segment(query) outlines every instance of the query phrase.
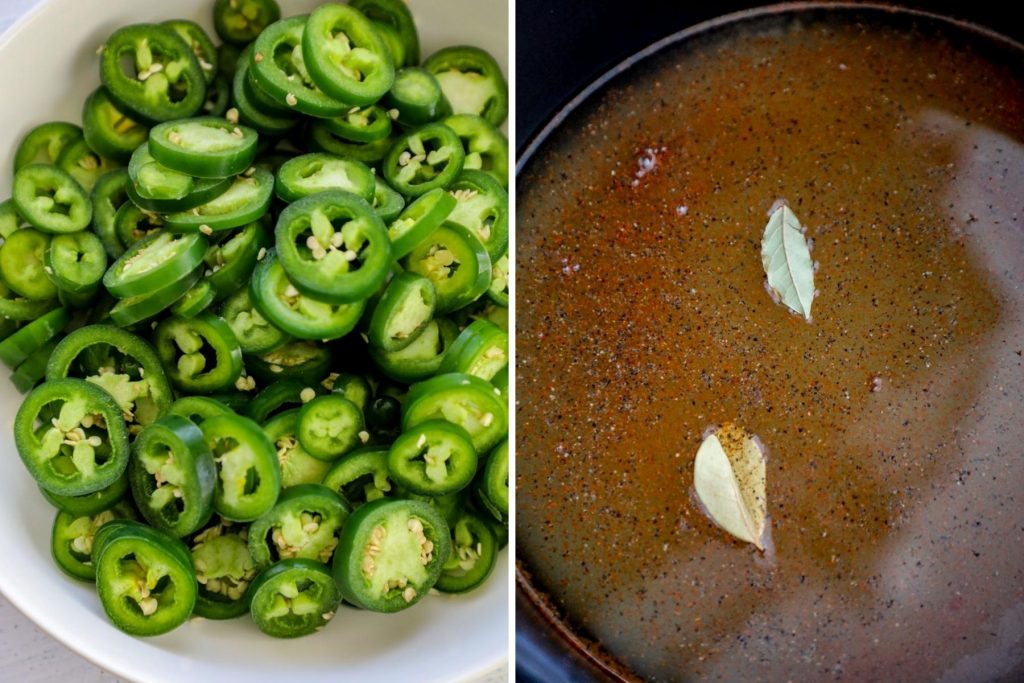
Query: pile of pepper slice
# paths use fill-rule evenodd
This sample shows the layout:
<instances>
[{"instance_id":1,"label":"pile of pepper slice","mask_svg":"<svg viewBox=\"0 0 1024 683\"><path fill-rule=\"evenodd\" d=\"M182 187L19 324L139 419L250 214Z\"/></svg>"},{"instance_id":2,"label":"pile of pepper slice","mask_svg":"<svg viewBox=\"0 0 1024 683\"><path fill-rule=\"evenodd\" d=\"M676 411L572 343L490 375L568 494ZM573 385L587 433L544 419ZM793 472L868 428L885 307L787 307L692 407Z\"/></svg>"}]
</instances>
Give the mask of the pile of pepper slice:
<instances>
[{"instance_id":1,"label":"pile of pepper slice","mask_svg":"<svg viewBox=\"0 0 1024 683\"><path fill-rule=\"evenodd\" d=\"M55 513L51 547L56 565L74 579L95 582L101 604L115 626L138 637L163 634L198 616L223 620L249 614L257 628L274 637L296 637L322 630L343 602L389 614L412 607L434 589L458 594L484 583L508 539L508 144L500 130L507 113L507 84L494 58L475 47L444 48L421 63L416 25L402 0L354 0L285 19L274 0L216 0L212 14L219 47L200 25L186 19L127 26L112 33L99 52L100 85L84 103L81 124L45 122L26 134L16 152L12 198L0 204L0 356L25 399L13 426L18 453Z\"/></svg>"}]
</instances>

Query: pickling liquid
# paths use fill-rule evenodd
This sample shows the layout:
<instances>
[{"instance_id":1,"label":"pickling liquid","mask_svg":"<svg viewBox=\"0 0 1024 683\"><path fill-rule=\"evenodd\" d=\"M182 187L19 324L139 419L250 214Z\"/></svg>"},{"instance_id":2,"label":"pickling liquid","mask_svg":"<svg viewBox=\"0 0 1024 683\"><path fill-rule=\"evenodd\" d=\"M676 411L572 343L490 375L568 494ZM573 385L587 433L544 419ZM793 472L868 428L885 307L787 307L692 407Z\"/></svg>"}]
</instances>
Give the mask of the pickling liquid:
<instances>
[{"instance_id":1,"label":"pickling liquid","mask_svg":"<svg viewBox=\"0 0 1024 683\"><path fill-rule=\"evenodd\" d=\"M624 675L659 681L1006 681L1024 679L1024 65L1020 52L967 32L891 14L835 10L752 19L679 44L629 70L573 113L520 174L518 195L517 536L519 560L555 612ZM759 437L767 449L767 499L774 553L765 555L716 528L691 501L693 459L707 428L734 421ZM770 207L785 199L806 227L818 268L812 322L790 313L767 294L759 247Z\"/></svg>"}]
</instances>

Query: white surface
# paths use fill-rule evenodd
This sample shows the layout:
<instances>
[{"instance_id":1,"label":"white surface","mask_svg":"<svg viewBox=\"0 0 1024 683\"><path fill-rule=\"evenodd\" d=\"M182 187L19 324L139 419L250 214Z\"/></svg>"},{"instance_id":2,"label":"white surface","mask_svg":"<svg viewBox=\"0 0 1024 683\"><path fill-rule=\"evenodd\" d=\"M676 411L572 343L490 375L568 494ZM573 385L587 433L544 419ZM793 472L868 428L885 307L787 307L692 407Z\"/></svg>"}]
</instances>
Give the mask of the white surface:
<instances>
[{"instance_id":1,"label":"white surface","mask_svg":"<svg viewBox=\"0 0 1024 683\"><path fill-rule=\"evenodd\" d=\"M385 616L342 609L335 621L320 634L294 641L279 641L262 636L246 618L227 623L196 620L166 636L140 641L121 634L106 621L92 587L65 578L51 563L48 546L53 510L42 500L18 458L9 435L19 398L5 379L0 381L0 425L5 435L0 441L0 533L5 547L0 556L0 589L31 621L0 596L0 680L27 683L72 679L76 683L108 683L125 679L155 682L224 680L273 681L301 678L305 682L507 680L509 551L503 551L497 570L484 589L463 598L431 597L407 613ZM116 28L126 23L183 17L196 19L213 34L209 16L213 0L48 0L0 39L0 185L7 196L14 145L31 126L53 118L79 122L81 101L98 83L96 48ZM471 41L493 53L507 73L507 2L496 0L412 0L425 56L441 46ZM0 0L0 31L36 4L35 0ZM317 4L314 0L280 0L285 15L306 11ZM109 674L75 655L34 625L33 621L58 639L116 675Z\"/></svg>"}]
</instances>

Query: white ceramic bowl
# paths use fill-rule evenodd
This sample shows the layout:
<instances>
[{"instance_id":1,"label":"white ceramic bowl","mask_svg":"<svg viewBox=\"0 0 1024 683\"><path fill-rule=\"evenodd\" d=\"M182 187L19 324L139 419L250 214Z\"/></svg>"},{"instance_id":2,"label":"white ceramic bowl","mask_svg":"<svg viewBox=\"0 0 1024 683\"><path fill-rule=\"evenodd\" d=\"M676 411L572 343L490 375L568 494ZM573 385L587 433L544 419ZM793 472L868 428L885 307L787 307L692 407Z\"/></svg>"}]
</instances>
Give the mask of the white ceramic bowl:
<instances>
[{"instance_id":1,"label":"white ceramic bowl","mask_svg":"<svg viewBox=\"0 0 1024 683\"><path fill-rule=\"evenodd\" d=\"M246 617L226 623L195 619L170 634L150 639L131 638L109 625L92 586L65 577L50 559L49 540L54 511L42 498L15 451L10 429L21 398L4 375L0 380L0 540L0 589L15 606L58 640L104 668L126 678L149 683L218 681L256 683L267 681L338 682L474 680L499 667L507 660L509 567L507 550L499 557L499 566L484 588L464 597L431 596L409 611L395 615L382 615L341 608L335 620L319 634L287 642L262 635ZM196 20L212 34L212 0L48 0L21 20L0 39L0 200L9 196L14 149L21 137L33 126L48 120L80 121L82 101L98 84L97 47L116 29L128 23L184 18ZM507 72L507 2L496 0L412 0L411 5L419 27L424 57L446 45L472 43L491 51ZM309 11L318 4L315 0L279 0L285 16Z\"/></svg>"}]
</instances>

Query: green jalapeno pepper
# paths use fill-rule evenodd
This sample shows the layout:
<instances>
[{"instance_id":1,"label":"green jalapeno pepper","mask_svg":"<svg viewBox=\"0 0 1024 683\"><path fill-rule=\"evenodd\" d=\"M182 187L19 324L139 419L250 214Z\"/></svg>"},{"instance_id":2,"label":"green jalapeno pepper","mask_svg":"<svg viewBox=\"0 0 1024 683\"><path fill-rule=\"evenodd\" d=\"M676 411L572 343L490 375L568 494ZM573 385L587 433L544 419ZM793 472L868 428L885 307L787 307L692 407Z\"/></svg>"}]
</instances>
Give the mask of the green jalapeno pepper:
<instances>
[{"instance_id":1,"label":"green jalapeno pepper","mask_svg":"<svg viewBox=\"0 0 1024 683\"><path fill-rule=\"evenodd\" d=\"M108 486L124 473L129 460L128 434L120 409L110 395L93 384L77 379L63 379L44 382L27 396L15 416L14 433L16 447L29 472L43 488L57 494L74 496L89 494Z\"/></svg>"},{"instance_id":2,"label":"green jalapeno pepper","mask_svg":"<svg viewBox=\"0 0 1024 683\"><path fill-rule=\"evenodd\" d=\"M219 231L240 227L257 220L266 214L273 197L274 179L270 172L262 168L252 168L252 173L248 172L235 177L228 189L213 199L189 210L171 213L163 217L168 230L183 232L199 231L208 234Z\"/></svg>"},{"instance_id":3,"label":"green jalapeno pepper","mask_svg":"<svg viewBox=\"0 0 1024 683\"><path fill-rule=\"evenodd\" d=\"M15 173L23 167L32 164L42 164L55 165L60 153L68 143L83 137L83 130L79 126L65 122L56 121L45 123L35 127L25 135L15 152L14 163L14 169Z\"/></svg>"},{"instance_id":4,"label":"green jalapeno pepper","mask_svg":"<svg viewBox=\"0 0 1024 683\"><path fill-rule=\"evenodd\" d=\"M281 380L294 380L308 386L314 386L326 376L331 363L331 355L326 348L311 341L298 339L286 343L270 351L260 355L251 355L247 357L246 364L249 374L262 384L268 384Z\"/></svg>"},{"instance_id":5,"label":"green jalapeno pepper","mask_svg":"<svg viewBox=\"0 0 1024 683\"><path fill-rule=\"evenodd\" d=\"M235 521L250 521L257 518L272 507L277 500L281 487L281 475L274 447L262 429L255 423L247 418L237 415L228 414L211 416L200 424L207 445L213 454L217 469L218 482L214 494L214 510L223 517Z\"/></svg>"},{"instance_id":6,"label":"green jalapeno pepper","mask_svg":"<svg viewBox=\"0 0 1024 683\"><path fill-rule=\"evenodd\" d=\"M374 190L374 196L372 204L373 211L387 224L395 220L402 212L405 206L405 201L404 197L393 189L382 179L378 178ZM393 258L399 258L392 252Z\"/></svg>"},{"instance_id":7,"label":"green jalapeno pepper","mask_svg":"<svg viewBox=\"0 0 1024 683\"><path fill-rule=\"evenodd\" d=\"M330 132L339 137L352 142L363 143L371 143L389 138L392 130L392 118L382 107L374 105L364 107L354 106L338 117L322 120L323 126Z\"/></svg>"},{"instance_id":8,"label":"green jalapeno pepper","mask_svg":"<svg viewBox=\"0 0 1024 683\"><path fill-rule=\"evenodd\" d=\"M126 161L137 147L145 142L148 132L146 127L123 112L114 104L105 88L99 87L85 101L82 114L84 138L89 147L103 157L120 161Z\"/></svg>"},{"instance_id":9,"label":"green jalapeno pepper","mask_svg":"<svg viewBox=\"0 0 1024 683\"><path fill-rule=\"evenodd\" d=\"M477 498L485 509L499 522L507 522L509 515L509 463L509 444L506 438L494 449L488 457L484 467L478 474L476 486Z\"/></svg>"},{"instance_id":10,"label":"green jalapeno pepper","mask_svg":"<svg viewBox=\"0 0 1024 683\"><path fill-rule=\"evenodd\" d=\"M368 342L386 352L398 351L412 344L433 318L436 300L433 284L429 279L414 273L404 272L394 277L388 285L374 310L367 329Z\"/></svg>"},{"instance_id":11,"label":"green jalapeno pepper","mask_svg":"<svg viewBox=\"0 0 1024 683\"><path fill-rule=\"evenodd\" d=\"M215 299L215 290L208 280L201 280L194 285L179 299L170 307L169 312L174 316L187 319L195 317L211 307Z\"/></svg>"},{"instance_id":12,"label":"green jalapeno pepper","mask_svg":"<svg viewBox=\"0 0 1024 683\"><path fill-rule=\"evenodd\" d=\"M239 617L248 611L247 591L258 571L247 547L248 526L217 518L214 522L193 537L190 544L191 557L198 584L198 593L194 614L205 618L221 620Z\"/></svg>"},{"instance_id":13,"label":"green jalapeno pepper","mask_svg":"<svg viewBox=\"0 0 1024 683\"><path fill-rule=\"evenodd\" d=\"M316 561L293 558L271 565L258 575L249 589L249 608L254 622L261 631L273 637L290 638L308 635L323 628L334 615L341 599L341 595L328 568Z\"/></svg>"},{"instance_id":14,"label":"green jalapeno pepper","mask_svg":"<svg viewBox=\"0 0 1024 683\"><path fill-rule=\"evenodd\" d=\"M315 397L305 403L300 410L296 430L297 437L304 450L312 456L320 460L333 461L364 442L361 435L368 439L362 412L357 405L343 396L336 394Z\"/></svg>"},{"instance_id":15,"label":"green jalapeno pepper","mask_svg":"<svg viewBox=\"0 0 1024 683\"><path fill-rule=\"evenodd\" d=\"M217 179L239 174L245 171L255 159L258 135L254 129L232 123L222 118L209 116L162 123L151 129L148 143L150 153L155 160L172 170L195 177Z\"/></svg>"},{"instance_id":16,"label":"green jalapeno pepper","mask_svg":"<svg viewBox=\"0 0 1024 683\"><path fill-rule=\"evenodd\" d=\"M92 219L92 205L89 196L71 176L55 166L30 164L19 169L14 178L13 200L18 213L35 228L48 233L65 233L76 232L87 227Z\"/></svg>"},{"instance_id":17,"label":"green jalapeno pepper","mask_svg":"<svg viewBox=\"0 0 1024 683\"><path fill-rule=\"evenodd\" d=\"M190 117L200 110L205 98L205 78L195 55L175 31L167 27L149 24L138 24L118 29L106 42L101 55L101 81L118 107L145 122L158 122ZM127 70L121 64L130 59L134 68Z\"/></svg>"},{"instance_id":18,"label":"green jalapeno pepper","mask_svg":"<svg viewBox=\"0 0 1024 683\"><path fill-rule=\"evenodd\" d=\"M0 247L0 273L5 284L16 293L31 299L40 300L51 300L57 295L57 287L48 276L45 269L45 253L50 248L51 236L30 228L23 228L10 235Z\"/></svg>"},{"instance_id":19,"label":"green jalapeno pepper","mask_svg":"<svg viewBox=\"0 0 1024 683\"><path fill-rule=\"evenodd\" d=\"M457 425L441 420L427 420L402 433L393 443L388 453L388 468L392 478L406 490L422 495L437 496L455 492L465 488L473 480L477 466L477 453L466 431Z\"/></svg>"},{"instance_id":20,"label":"green jalapeno pepper","mask_svg":"<svg viewBox=\"0 0 1024 683\"><path fill-rule=\"evenodd\" d=\"M243 354L258 354L268 352L287 342L292 337L268 322L253 304L248 287L243 287L226 300L220 312L226 323L230 326L236 337Z\"/></svg>"},{"instance_id":21,"label":"green jalapeno pepper","mask_svg":"<svg viewBox=\"0 0 1024 683\"><path fill-rule=\"evenodd\" d=\"M297 437L298 419L299 409L291 409L277 414L266 423L264 429L276 448L282 474L282 486L289 487L304 484L320 483L329 467L330 463L314 458L305 451Z\"/></svg>"},{"instance_id":22,"label":"green jalapeno pepper","mask_svg":"<svg viewBox=\"0 0 1024 683\"><path fill-rule=\"evenodd\" d=\"M172 29L189 47L196 58L204 77L205 82L209 85L213 82L218 73L218 53L212 41L202 27L195 22L181 19L162 22L162 26Z\"/></svg>"},{"instance_id":23,"label":"green jalapeno pepper","mask_svg":"<svg viewBox=\"0 0 1024 683\"><path fill-rule=\"evenodd\" d=\"M18 213L11 198L0 202L0 237L5 239L26 224L24 220Z\"/></svg>"},{"instance_id":24,"label":"green jalapeno pepper","mask_svg":"<svg viewBox=\"0 0 1024 683\"><path fill-rule=\"evenodd\" d=\"M47 274L60 290L72 293L83 294L96 291L107 269L107 254L102 241L92 231L82 231L77 233L58 235L52 239L44 255L44 261Z\"/></svg>"},{"instance_id":25,"label":"green jalapeno pepper","mask_svg":"<svg viewBox=\"0 0 1024 683\"><path fill-rule=\"evenodd\" d=\"M469 230L484 244L492 263L507 252L509 237L508 219L509 205L507 194L499 182L490 175L481 171L464 170L448 189L457 202L447 220L461 225Z\"/></svg>"},{"instance_id":26,"label":"green jalapeno pepper","mask_svg":"<svg viewBox=\"0 0 1024 683\"><path fill-rule=\"evenodd\" d=\"M407 67L397 72L391 88L382 100L383 105L391 111L397 112L396 121L404 127L415 127L447 117L453 112L435 76L422 67Z\"/></svg>"},{"instance_id":27,"label":"green jalapeno pepper","mask_svg":"<svg viewBox=\"0 0 1024 683\"><path fill-rule=\"evenodd\" d=\"M212 455L204 440L203 434L195 424L181 416L169 414L142 429L131 447L133 456L128 471L134 500L144 518L153 526L176 537L186 536L203 527L213 514L213 498L217 474Z\"/></svg>"},{"instance_id":28,"label":"green jalapeno pepper","mask_svg":"<svg viewBox=\"0 0 1024 683\"><path fill-rule=\"evenodd\" d=\"M329 191L315 194L290 204L280 215L275 232L276 254L289 279L300 291L324 301L346 303L364 300L384 282L391 262L390 243L383 223L364 200L348 192Z\"/></svg>"},{"instance_id":29,"label":"green jalapeno pepper","mask_svg":"<svg viewBox=\"0 0 1024 683\"><path fill-rule=\"evenodd\" d=\"M34 352L48 342L58 336L70 321L70 315L66 309L59 308L47 313L18 330L0 342L0 359L9 369L14 369L29 357Z\"/></svg>"},{"instance_id":30,"label":"green jalapeno pepper","mask_svg":"<svg viewBox=\"0 0 1024 683\"><path fill-rule=\"evenodd\" d=\"M370 21L357 9L349 5L325 4L315 9L308 18L301 36L303 61L311 80L327 95L347 104L366 105L374 103L389 90L394 79L394 67L390 51Z\"/></svg>"},{"instance_id":31,"label":"green jalapeno pepper","mask_svg":"<svg viewBox=\"0 0 1024 683\"><path fill-rule=\"evenodd\" d=\"M272 383L265 387L244 406L243 414L261 424L281 413L303 405L303 393L308 387L300 382L289 380L280 380ZM310 387L306 394L308 397L310 390L315 397L316 390Z\"/></svg>"},{"instance_id":32,"label":"green jalapeno pepper","mask_svg":"<svg viewBox=\"0 0 1024 683\"><path fill-rule=\"evenodd\" d=\"M154 331L154 345L172 383L180 389L194 393L211 393L234 386L242 372L242 351L230 327L219 317L210 313L203 313L193 318L170 317L161 322Z\"/></svg>"},{"instance_id":33,"label":"green jalapeno pepper","mask_svg":"<svg viewBox=\"0 0 1024 683\"><path fill-rule=\"evenodd\" d=\"M487 290L491 279L491 261L484 244L466 228L456 223L446 222L412 250L404 259L403 264L407 270L424 276L432 281L437 295L436 307L437 313L447 313L461 308L474 301Z\"/></svg>"},{"instance_id":34,"label":"green jalapeno pepper","mask_svg":"<svg viewBox=\"0 0 1024 683\"><path fill-rule=\"evenodd\" d=\"M452 551L435 586L440 591L448 593L463 593L474 589L482 584L491 573L496 563L498 551L498 544L491 527L487 521L469 512L463 512L452 527Z\"/></svg>"},{"instance_id":35,"label":"green jalapeno pepper","mask_svg":"<svg viewBox=\"0 0 1024 683\"><path fill-rule=\"evenodd\" d=\"M423 63L423 67L435 75L456 114L471 114L481 116L495 126L501 126L508 114L508 86L499 66L492 56L479 48L463 46L445 48L433 54Z\"/></svg>"},{"instance_id":36,"label":"green jalapeno pepper","mask_svg":"<svg viewBox=\"0 0 1024 683\"><path fill-rule=\"evenodd\" d=\"M345 454L332 465L323 478L323 485L337 492L352 508L357 508L365 504L395 494L395 484L391 478L387 462L388 448L380 446L371 446Z\"/></svg>"},{"instance_id":37,"label":"green jalapeno pepper","mask_svg":"<svg viewBox=\"0 0 1024 683\"><path fill-rule=\"evenodd\" d=\"M442 516L426 502L412 500L384 499L365 504L352 513L343 529L333 561L333 574L342 595L346 600L362 608L380 612L396 612L414 605L434 586L450 553L451 546L448 526Z\"/></svg>"},{"instance_id":38,"label":"green jalapeno pepper","mask_svg":"<svg viewBox=\"0 0 1024 683\"><path fill-rule=\"evenodd\" d=\"M171 388L155 351L145 340L130 332L110 325L88 325L72 331L55 348L48 363L46 377L49 383L65 377L82 378L100 387L116 401L120 411L129 421L144 425L153 422L166 412L173 399Z\"/></svg>"},{"instance_id":39,"label":"green jalapeno pepper","mask_svg":"<svg viewBox=\"0 0 1024 683\"><path fill-rule=\"evenodd\" d=\"M26 321L35 319L57 306L57 301L54 297L43 299L30 299L22 296L15 292L0 278L0 318L12 321Z\"/></svg>"},{"instance_id":40,"label":"green jalapeno pepper","mask_svg":"<svg viewBox=\"0 0 1024 683\"><path fill-rule=\"evenodd\" d=\"M134 521L116 520L102 526L94 538L92 560L95 571L97 589L103 609L116 627L129 634L139 636L153 636L168 632L184 623L191 616L197 597L197 582L188 551L181 541L155 529Z\"/></svg>"},{"instance_id":41,"label":"green jalapeno pepper","mask_svg":"<svg viewBox=\"0 0 1024 683\"><path fill-rule=\"evenodd\" d=\"M255 85L251 81L249 68L253 48L250 44L240 55L231 86L231 95L234 105L238 111L240 121L256 130L262 135L278 135L286 133L299 122L294 113L264 104Z\"/></svg>"},{"instance_id":42,"label":"green jalapeno pepper","mask_svg":"<svg viewBox=\"0 0 1024 683\"><path fill-rule=\"evenodd\" d=\"M349 505L332 490L319 484L302 484L285 489L275 506L251 524L248 540L249 551L257 567L261 569L280 560L295 558L312 559L328 565L337 545L339 532L351 511Z\"/></svg>"},{"instance_id":43,"label":"green jalapeno pepper","mask_svg":"<svg viewBox=\"0 0 1024 683\"><path fill-rule=\"evenodd\" d=\"M58 567L70 577L85 581L95 581L95 570L92 564L91 553L96 532L105 524L116 519L135 520L137 515L128 503L116 503L108 508L91 514L76 515L60 510L55 517L51 533L51 553Z\"/></svg>"},{"instance_id":44,"label":"green jalapeno pepper","mask_svg":"<svg viewBox=\"0 0 1024 683\"><path fill-rule=\"evenodd\" d=\"M509 361L508 353L509 337L507 333L496 325L486 320L475 320L463 330L449 348L439 369L441 374L455 372L474 375L488 381L496 375L498 371L507 366Z\"/></svg>"},{"instance_id":45,"label":"green jalapeno pepper","mask_svg":"<svg viewBox=\"0 0 1024 683\"><path fill-rule=\"evenodd\" d=\"M507 138L489 122L482 117L470 114L456 114L440 121L455 131L462 142L466 156L463 170L478 170L488 173L501 183L503 188L508 188L508 160L509 154Z\"/></svg>"},{"instance_id":46,"label":"green jalapeno pepper","mask_svg":"<svg viewBox=\"0 0 1024 683\"><path fill-rule=\"evenodd\" d=\"M127 471L110 485L92 493L78 496L67 496L52 493L39 486L39 491L48 502L59 510L68 514L72 518L92 516L109 509L126 497L129 489Z\"/></svg>"},{"instance_id":47,"label":"green jalapeno pepper","mask_svg":"<svg viewBox=\"0 0 1024 683\"><path fill-rule=\"evenodd\" d=\"M275 187L277 196L286 202L294 202L305 197L328 190L342 190L356 195L368 202L372 201L376 182L373 174L367 166L359 161L344 159L326 153L312 153L291 158L279 168Z\"/></svg>"},{"instance_id":48,"label":"green jalapeno pepper","mask_svg":"<svg viewBox=\"0 0 1024 683\"><path fill-rule=\"evenodd\" d=\"M427 324L419 335L407 346L399 351L387 352L375 346L368 348L371 358L378 369L389 378L402 382L415 382L428 378L437 372L449 346L459 333L454 324L446 319L435 319Z\"/></svg>"},{"instance_id":49,"label":"green jalapeno pepper","mask_svg":"<svg viewBox=\"0 0 1024 683\"><path fill-rule=\"evenodd\" d=\"M233 410L219 400L205 396L186 396L176 399L168 410L168 414L181 416L188 419L197 425L207 418L217 415L232 414Z\"/></svg>"},{"instance_id":50,"label":"green jalapeno pepper","mask_svg":"<svg viewBox=\"0 0 1024 683\"><path fill-rule=\"evenodd\" d=\"M492 271L491 282L486 293L488 298L498 307L507 309L509 304L509 295L510 273L508 257L507 254L492 263Z\"/></svg>"},{"instance_id":51,"label":"green jalapeno pepper","mask_svg":"<svg viewBox=\"0 0 1024 683\"><path fill-rule=\"evenodd\" d=\"M364 376L348 373L332 373L320 384L332 393L343 397L349 400L362 412L366 410L373 390Z\"/></svg>"},{"instance_id":52,"label":"green jalapeno pepper","mask_svg":"<svg viewBox=\"0 0 1024 683\"><path fill-rule=\"evenodd\" d=\"M168 284L152 292L122 299L116 303L110 311L110 319L118 325L125 327L131 327L151 319L170 307L181 298L198 282L201 275L200 268L183 278Z\"/></svg>"},{"instance_id":53,"label":"green jalapeno pepper","mask_svg":"<svg viewBox=\"0 0 1024 683\"><path fill-rule=\"evenodd\" d=\"M407 206L395 220L388 225L388 233L392 246L392 254L395 259L401 259L431 235L440 226L456 207L458 201L454 195L441 188L436 188L419 197Z\"/></svg>"},{"instance_id":54,"label":"green jalapeno pepper","mask_svg":"<svg viewBox=\"0 0 1024 683\"><path fill-rule=\"evenodd\" d=\"M134 243L107 271L103 278L104 285L112 295L122 298L141 295L188 277L200 266L209 242L203 234L174 235L166 232L156 232Z\"/></svg>"},{"instance_id":55,"label":"green jalapeno pepper","mask_svg":"<svg viewBox=\"0 0 1024 683\"><path fill-rule=\"evenodd\" d=\"M118 163L95 152L89 145L86 140L82 138L71 141L64 147L56 161L56 166L73 177L76 181L87 193L91 191L100 177L104 174L118 167Z\"/></svg>"},{"instance_id":56,"label":"green jalapeno pepper","mask_svg":"<svg viewBox=\"0 0 1024 683\"><path fill-rule=\"evenodd\" d=\"M407 397L402 423L403 430L407 432L413 427L427 421L441 419L466 429L477 452L486 452L495 446L507 433L508 423L507 409L499 394L491 384L475 376L458 373L452 373L437 376L412 386Z\"/></svg>"},{"instance_id":57,"label":"green jalapeno pepper","mask_svg":"<svg viewBox=\"0 0 1024 683\"><path fill-rule=\"evenodd\" d=\"M420 57L419 37L412 15L404 0L352 0L350 5L359 10L370 20L388 48L396 68L418 64Z\"/></svg>"},{"instance_id":58,"label":"green jalapeno pepper","mask_svg":"<svg viewBox=\"0 0 1024 683\"><path fill-rule=\"evenodd\" d=\"M115 218L118 211L124 204L130 203L127 188L131 183L127 168L119 168L106 173L99 178L91 194L91 199L93 206L92 228L101 240L108 255L111 259L116 259L123 253L124 247L117 233L115 222Z\"/></svg>"},{"instance_id":59,"label":"green jalapeno pepper","mask_svg":"<svg viewBox=\"0 0 1024 683\"><path fill-rule=\"evenodd\" d=\"M465 154L461 141L452 129L440 123L429 123L399 138L388 152L383 164L383 173L386 180L395 190L408 197L419 196L437 187L446 187L454 181L462 170Z\"/></svg>"},{"instance_id":60,"label":"green jalapeno pepper","mask_svg":"<svg viewBox=\"0 0 1024 683\"><path fill-rule=\"evenodd\" d=\"M245 45L256 39L266 27L280 19L281 11L275 0L216 0L213 11L214 27L219 37L226 43L238 45Z\"/></svg>"},{"instance_id":61,"label":"green jalapeno pepper","mask_svg":"<svg viewBox=\"0 0 1024 683\"><path fill-rule=\"evenodd\" d=\"M376 166L384 159L395 140L390 136L380 138L367 142L349 140L342 135L337 134L329 127L325 120L315 120L308 128L305 140L310 151L316 151L328 153L345 158L357 160L371 166ZM378 179L378 185L382 182Z\"/></svg>"},{"instance_id":62,"label":"green jalapeno pepper","mask_svg":"<svg viewBox=\"0 0 1024 683\"><path fill-rule=\"evenodd\" d=\"M147 201L165 201L182 200L194 191L195 180L191 175L173 169L164 165L152 155L150 143L147 141L136 149L130 159L128 167L135 196Z\"/></svg>"},{"instance_id":63,"label":"green jalapeno pepper","mask_svg":"<svg viewBox=\"0 0 1024 683\"><path fill-rule=\"evenodd\" d=\"M206 280L214 289L216 300L220 300L245 289L261 251L271 244L270 234L262 221L254 221L245 226L220 243L211 245L204 256L207 269L205 273Z\"/></svg>"},{"instance_id":64,"label":"green jalapeno pepper","mask_svg":"<svg viewBox=\"0 0 1024 683\"><path fill-rule=\"evenodd\" d=\"M145 197L140 194L135 184L130 182L126 188L126 192L137 211L168 213L186 212L205 204L219 197L232 187L235 178L213 179L207 179L193 178L191 189L188 194L180 198L168 199ZM162 228L164 219L155 219L150 216L151 221L155 220Z\"/></svg>"}]
</instances>

